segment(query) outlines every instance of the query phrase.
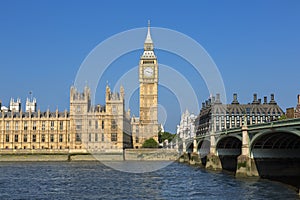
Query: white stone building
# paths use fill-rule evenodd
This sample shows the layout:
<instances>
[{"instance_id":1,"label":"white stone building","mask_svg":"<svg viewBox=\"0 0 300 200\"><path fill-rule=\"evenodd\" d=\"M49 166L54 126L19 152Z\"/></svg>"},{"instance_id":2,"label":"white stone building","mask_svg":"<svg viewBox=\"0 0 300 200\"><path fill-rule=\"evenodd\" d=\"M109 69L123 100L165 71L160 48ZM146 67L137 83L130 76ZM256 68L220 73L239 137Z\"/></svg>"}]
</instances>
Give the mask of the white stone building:
<instances>
[{"instance_id":1,"label":"white stone building","mask_svg":"<svg viewBox=\"0 0 300 200\"><path fill-rule=\"evenodd\" d=\"M186 139L193 138L195 135L195 124L194 124L196 117L194 114L190 114L188 110L187 110L182 114L180 123L181 124L177 125L177 133L178 137L182 139Z\"/></svg>"}]
</instances>

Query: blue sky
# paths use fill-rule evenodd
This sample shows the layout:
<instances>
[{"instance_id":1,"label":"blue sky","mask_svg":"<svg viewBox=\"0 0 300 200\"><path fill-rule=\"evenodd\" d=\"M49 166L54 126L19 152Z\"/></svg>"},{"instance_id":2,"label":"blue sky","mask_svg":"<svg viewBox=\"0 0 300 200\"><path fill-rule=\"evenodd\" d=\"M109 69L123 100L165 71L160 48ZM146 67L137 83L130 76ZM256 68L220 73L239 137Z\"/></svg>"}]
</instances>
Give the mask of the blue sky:
<instances>
[{"instance_id":1,"label":"blue sky","mask_svg":"<svg viewBox=\"0 0 300 200\"><path fill-rule=\"evenodd\" d=\"M295 1L206 1L192 1L188 3L181 1L62 1L55 0L49 1L18 1L12 0L8 1L0 0L0 97L2 104L7 106L11 97L22 99L23 105L31 90L38 101L38 107L42 110L69 109L69 90L74 81L78 69L85 58L98 44L113 35L131 29L145 27L149 18L152 26L172 29L188 35L204 47L216 64L222 76L225 85L228 102L231 102L233 93L238 93L238 97L241 104L251 102L253 93L257 93L260 99L275 92L275 98L283 110L296 105L296 97L300 90L299 78L300 74L300 1ZM174 67L188 77L196 92L199 104L208 98L209 93L202 79L194 76L194 71L190 69L190 64L170 53L157 50L158 62ZM142 50L138 50L121 57L112 64L111 70L106 72L106 81L100 82L97 90L96 103L104 103L104 88L107 80L112 86L116 80L115 74L122 73L132 67L137 66ZM168 131L174 132L180 117L180 111L174 95L166 88L160 87L159 94L159 103L164 105L168 116L166 127ZM129 105L133 114L138 115L138 109L136 105L138 93L134 93ZM197 115L199 111L192 111Z\"/></svg>"}]
</instances>

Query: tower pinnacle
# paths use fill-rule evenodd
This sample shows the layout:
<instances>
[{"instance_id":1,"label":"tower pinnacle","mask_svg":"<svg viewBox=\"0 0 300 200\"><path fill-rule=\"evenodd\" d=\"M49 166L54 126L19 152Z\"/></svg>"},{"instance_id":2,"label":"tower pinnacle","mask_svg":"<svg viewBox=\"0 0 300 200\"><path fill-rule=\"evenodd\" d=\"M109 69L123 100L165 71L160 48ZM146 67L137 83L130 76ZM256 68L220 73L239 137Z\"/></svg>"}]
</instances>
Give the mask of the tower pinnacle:
<instances>
[{"instance_id":1,"label":"tower pinnacle","mask_svg":"<svg viewBox=\"0 0 300 200\"><path fill-rule=\"evenodd\" d=\"M148 29L147 36L145 42L145 43L149 43L147 44L152 43L153 43L150 32L150 20L148 20Z\"/></svg>"}]
</instances>

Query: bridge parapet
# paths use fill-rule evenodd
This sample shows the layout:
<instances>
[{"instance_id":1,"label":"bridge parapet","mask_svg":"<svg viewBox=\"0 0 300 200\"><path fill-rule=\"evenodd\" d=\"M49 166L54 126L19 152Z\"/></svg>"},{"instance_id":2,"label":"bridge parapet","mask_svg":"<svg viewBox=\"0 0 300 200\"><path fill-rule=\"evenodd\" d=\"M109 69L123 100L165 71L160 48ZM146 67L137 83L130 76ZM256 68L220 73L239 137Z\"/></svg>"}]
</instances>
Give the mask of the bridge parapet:
<instances>
[{"instance_id":1,"label":"bridge parapet","mask_svg":"<svg viewBox=\"0 0 300 200\"><path fill-rule=\"evenodd\" d=\"M249 131L256 130L267 129L271 128L286 127L300 125L300 118L296 118L294 119L289 119L277 121L275 121L264 123L257 124L247 125L247 127ZM230 134L235 133L242 132L242 127L237 127L235 128L226 129L219 131L215 132L216 135Z\"/></svg>"},{"instance_id":2,"label":"bridge parapet","mask_svg":"<svg viewBox=\"0 0 300 200\"><path fill-rule=\"evenodd\" d=\"M258 124L252 125L248 125L248 129L251 130L263 129L268 128L285 127L291 126L300 125L300 118L297 118L293 119L289 119L277 121L273 121L271 122Z\"/></svg>"}]
</instances>

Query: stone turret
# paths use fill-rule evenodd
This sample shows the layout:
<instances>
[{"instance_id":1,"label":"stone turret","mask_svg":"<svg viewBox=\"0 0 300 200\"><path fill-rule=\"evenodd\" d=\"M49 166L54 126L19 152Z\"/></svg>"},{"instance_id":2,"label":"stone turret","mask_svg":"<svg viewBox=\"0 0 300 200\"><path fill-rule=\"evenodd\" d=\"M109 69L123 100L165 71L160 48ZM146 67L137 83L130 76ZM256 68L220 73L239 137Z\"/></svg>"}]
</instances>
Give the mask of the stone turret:
<instances>
[{"instance_id":1,"label":"stone turret","mask_svg":"<svg viewBox=\"0 0 300 200\"><path fill-rule=\"evenodd\" d=\"M36 112L36 108L37 104L36 102L36 98L31 99L31 101L28 97L26 100L26 104L25 111L27 112L31 111L29 112Z\"/></svg>"},{"instance_id":2,"label":"stone turret","mask_svg":"<svg viewBox=\"0 0 300 200\"><path fill-rule=\"evenodd\" d=\"M10 105L9 109L12 111L16 112L20 112L21 108L21 102L20 98L16 98L18 99L15 101L14 100L12 97L10 101Z\"/></svg>"},{"instance_id":3,"label":"stone turret","mask_svg":"<svg viewBox=\"0 0 300 200\"><path fill-rule=\"evenodd\" d=\"M121 85L120 88L120 95L123 100L125 97L124 87Z\"/></svg>"},{"instance_id":4,"label":"stone turret","mask_svg":"<svg viewBox=\"0 0 300 200\"><path fill-rule=\"evenodd\" d=\"M73 85L70 90L70 114L72 115L76 113L79 114L83 114L87 113L90 109L91 105L91 99L90 88L86 87L88 86L85 87L83 92L79 92Z\"/></svg>"},{"instance_id":5,"label":"stone turret","mask_svg":"<svg viewBox=\"0 0 300 200\"><path fill-rule=\"evenodd\" d=\"M109 91L111 91L109 86L107 84L106 89L106 102L109 101L110 95L111 92Z\"/></svg>"},{"instance_id":6,"label":"stone turret","mask_svg":"<svg viewBox=\"0 0 300 200\"><path fill-rule=\"evenodd\" d=\"M294 117L296 118L300 118L300 94L298 94L297 99L297 104L295 110L293 108L294 112Z\"/></svg>"}]
</instances>

